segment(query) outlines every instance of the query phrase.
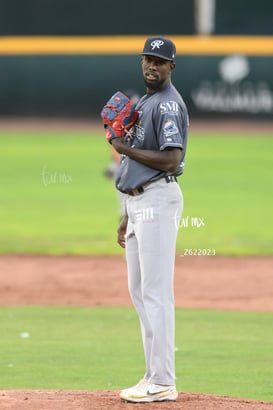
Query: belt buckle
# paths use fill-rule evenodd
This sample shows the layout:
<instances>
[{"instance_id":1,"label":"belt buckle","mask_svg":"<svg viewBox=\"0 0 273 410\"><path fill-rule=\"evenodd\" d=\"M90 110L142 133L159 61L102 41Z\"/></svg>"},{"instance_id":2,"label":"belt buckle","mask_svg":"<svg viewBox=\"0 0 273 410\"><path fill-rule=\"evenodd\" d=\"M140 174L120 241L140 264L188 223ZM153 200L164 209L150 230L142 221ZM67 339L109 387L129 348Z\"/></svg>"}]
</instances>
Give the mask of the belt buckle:
<instances>
[{"instance_id":1,"label":"belt buckle","mask_svg":"<svg viewBox=\"0 0 273 410\"><path fill-rule=\"evenodd\" d=\"M142 187L138 187L140 188L136 188L128 191L127 194L131 196L136 196L142 194L144 192L144 188Z\"/></svg>"},{"instance_id":2,"label":"belt buckle","mask_svg":"<svg viewBox=\"0 0 273 410\"><path fill-rule=\"evenodd\" d=\"M177 178L175 176L171 175L167 176L165 176L165 179L167 183L173 182L177 182Z\"/></svg>"}]
</instances>

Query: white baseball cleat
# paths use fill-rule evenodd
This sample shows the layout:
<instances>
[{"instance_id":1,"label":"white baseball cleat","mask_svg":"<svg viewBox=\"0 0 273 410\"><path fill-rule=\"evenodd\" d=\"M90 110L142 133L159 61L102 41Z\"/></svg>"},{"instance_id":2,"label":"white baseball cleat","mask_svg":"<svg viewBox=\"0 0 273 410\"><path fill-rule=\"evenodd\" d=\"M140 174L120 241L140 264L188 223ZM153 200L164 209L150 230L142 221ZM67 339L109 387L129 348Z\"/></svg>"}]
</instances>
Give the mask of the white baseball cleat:
<instances>
[{"instance_id":1,"label":"white baseball cleat","mask_svg":"<svg viewBox=\"0 0 273 410\"><path fill-rule=\"evenodd\" d=\"M142 379L135 385L131 387L121 390L120 395L122 394L126 394L130 392L132 390L134 390L141 387L142 386L146 386L148 387L150 383L149 381L143 378L144 379Z\"/></svg>"},{"instance_id":2,"label":"white baseball cleat","mask_svg":"<svg viewBox=\"0 0 273 410\"><path fill-rule=\"evenodd\" d=\"M137 385L134 387L121 391L120 398L126 401L138 403L139 402L144 402L167 401L174 401L178 398L178 393L175 386L163 386L145 382Z\"/></svg>"}]
</instances>

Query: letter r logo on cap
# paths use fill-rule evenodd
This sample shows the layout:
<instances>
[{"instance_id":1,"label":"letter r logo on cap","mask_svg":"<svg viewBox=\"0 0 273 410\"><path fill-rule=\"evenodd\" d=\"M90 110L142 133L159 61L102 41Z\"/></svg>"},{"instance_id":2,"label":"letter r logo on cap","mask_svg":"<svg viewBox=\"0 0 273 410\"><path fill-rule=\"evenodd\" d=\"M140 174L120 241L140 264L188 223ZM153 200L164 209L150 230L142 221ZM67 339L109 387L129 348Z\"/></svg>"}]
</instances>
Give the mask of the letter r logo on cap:
<instances>
[{"instance_id":1,"label":"letter r logo on cap","mask_svg":"<svg viewBox=\"0 0 273 410\"><path fill-rule=\"evenodd\" d=\"M161 40L156 40L151 43L152 49L153 50L156 48L160 49L160 47L165 43Z\"/></svg>"}]
</instances>

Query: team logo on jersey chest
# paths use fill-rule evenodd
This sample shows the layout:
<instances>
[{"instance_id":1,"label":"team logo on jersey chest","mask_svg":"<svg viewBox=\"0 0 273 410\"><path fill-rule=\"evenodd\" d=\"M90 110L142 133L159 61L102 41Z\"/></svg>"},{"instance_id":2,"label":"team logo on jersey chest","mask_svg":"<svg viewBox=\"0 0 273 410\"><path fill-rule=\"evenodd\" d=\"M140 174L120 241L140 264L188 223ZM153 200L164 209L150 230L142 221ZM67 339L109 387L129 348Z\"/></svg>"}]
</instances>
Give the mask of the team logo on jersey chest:
<instances>
[{"instance_id":1,"label":"team logo on jersey chest","mask_svg":"<svg viewBox=\"0 0 273 410\"><path fill-rule=\"evenodd\" d=\"M160 104L160 110L161 114L165 114L167 113L171 115L177 115L179 111L179 107L177 102L173 101L168 101L168 102Z\"/></svg>"},{"instance_id":2,"label":"team logo on jersey chest","mask_svg":"<svg viewBox=\"0 0 273 410\"><path fill-rule=\"evenodd\" d=\"M137 124L135 127L135 135L137 140L142 143L144 140L144 128L141 126Z\"/></svg>"}]
</instances>

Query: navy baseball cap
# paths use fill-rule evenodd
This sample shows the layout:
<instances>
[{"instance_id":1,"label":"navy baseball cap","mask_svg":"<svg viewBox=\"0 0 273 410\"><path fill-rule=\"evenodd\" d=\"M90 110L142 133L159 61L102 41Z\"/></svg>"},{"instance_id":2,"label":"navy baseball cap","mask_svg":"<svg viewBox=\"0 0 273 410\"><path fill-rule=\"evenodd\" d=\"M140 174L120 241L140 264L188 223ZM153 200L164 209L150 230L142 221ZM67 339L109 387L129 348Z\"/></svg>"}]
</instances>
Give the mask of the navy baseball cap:
<instances>
[{"instance_id":1,"label":"navy baseball cap","mask_svg":"<svg viewBox=\"0 0 273 410\"><path fill-rule=\"evenodd\" d=\"M176 52L176 48L174 43L170 40L166 38L162 37L151 37L146 40L143 50L144 51L140 54L143 56L147 55L156 56L166 60L173 61L175 57Z\"/></svg>"}]
</instances>

